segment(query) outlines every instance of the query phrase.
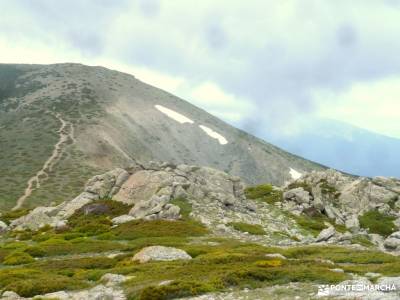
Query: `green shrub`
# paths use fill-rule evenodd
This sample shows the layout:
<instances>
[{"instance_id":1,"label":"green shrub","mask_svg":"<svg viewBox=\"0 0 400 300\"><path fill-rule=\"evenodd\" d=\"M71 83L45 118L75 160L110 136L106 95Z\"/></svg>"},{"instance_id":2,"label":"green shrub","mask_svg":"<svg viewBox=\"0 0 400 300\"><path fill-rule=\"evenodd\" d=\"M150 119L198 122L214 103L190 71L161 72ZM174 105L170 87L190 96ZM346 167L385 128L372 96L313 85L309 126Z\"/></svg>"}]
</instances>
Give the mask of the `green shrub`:
<instances>
[{"instance_id":1,"label":"green shrub","mask_svg":"<svg viewBox=\"0 0 400 300\"><path fill-rule=\"evenodd\" d=\"M152 286L144 288L140 293L138 299L141 300L158 300L178 298L189 296L193 296L204 293L214 290L212 287L208 286L201 282L189 281L175 281L167 285L159 286Z\"/></svg>"},{"instance_id":2,"label":"green shrub","mask_svg":"<svg viewBox=\"0 0 400 300\"><path fill-rule=\"evenodd\" d=\"M117 227L112 229L111 232L119 239L123 239L130 240L139 238L150 237L164 237L166 236L179 237L200 236L206 234L208 231L205 226L198 222L192 221L188 221L179 220L175 221L161 220L148 221L138 220L133 221L122 224Z\"/></svg>"},{"instance_id":3,"label":"green shrub","mask_svg":"<svg viewBox=\"0 0 400 300\"><path fill-rule=\"evenodd\" d=\"M377 251L365 250L355 250L343 247L337 246L306 246L300 247L289 248L279 252L289 258L303 259L307 260L322 259L327 259L337 263L343 263L366 264L379 263L400 262L400 258L381 252Z\"/></svg>"},{"instance_id":4,"label":"green shrub","mask_svg":"<svg viewBox=\"0 0 400 300\"><path fill-rule=\"evenodd\" d=\"M276 190L272 185L266 184L262 184L264 185L260 185L246 188L245 191L246 198L251 199L257 199L261 200L270 204L272 204L279 201L282 201L282 195L283 195L282 191L278 190Z\"/></svg>"},{"instance_id":5,"label":"green shrub","mask_svg":"<svg viewBox=\"0 0 400 300\"><path fill-rule=\"evenodd\" d=\"M41 257L45 256L46 252L42 247L34 245L35 246L30 246L23 251L34 257Z\"/></svg>"},{"instance_id":6,"label":"green shrub","mask_svg":"<svg viewBox=\"0 0 400 300\"><path fill-rule=\"evenodd\" d=\"M359 235L352 237L351 242L354 244L358 244L366 247L370 247L374 245L367 237Z\"/></svg>"},{"instance_id":7,"label":"green shrub","mask_svg":"<svg viewBox=\"0 0 400 300\"><path fill-rule=\"evenodd\" d=\"M320 231L326 228L327 227L324 222L329 219L321 216L309 217L302 215L296 216L298 215L292 215L292 217L300 227L309 232L313 235L316 236L320 233Z\"/></svg>"},{"instance_id":8,"label":"green shrub","mask_svg":"<svg viewBox=\"0 0 400 300\"><path fill-rule=\"evenodd\" d=\"M181 216L185 219L188 219L190 214L192 211L192 206L187 199L181 198L171 199L170 203L180 207L180 212Z\"/></svg>"},{"instance_id":9,"label":"green shrub","mask_svg":"<svg viewBox=\"0 0 400 300\"><path fill-rule=\"evenodd\" d=\"M233 227L235 230L243 232L246 232L250 234L257 235L265 235L266 233L262 227L263 226L258 225L250 224L242 222L230 222L232 223L228 223L228 225Z\"/></svg>"},{"instance_id":10,"label":"green shrub","mask_svg":"<svg viewBox=\"0 0 400 300\"><path fill-rule=\"evenodd\" d=\"M395 219L395 217L388 216L383 214L376 210L372 210L365 213L361 216L359 218L360 227L368 229L369 233L374 233L382 235L386 237L397 230L393 222Z\"/></svg>"},{"instance_id":11,"label":"green shrub","mask_svg":"<svg viewBox=\"0 0 400 300\"><path fill-rule=\"evenodd\" d=\"M245 194L248 199L258 199L269 195L274 190L272 185L268 184L261 184L263 185L252 186L254 187L249 187L245 189Z\"/></svg>"},{"instance_id":12,"label":"green shrub","mask_svg":"<svg viewBox=\"0 0 400 300\"><path fill-rule=\"evenodd\" d=\"M27 253L25 252L18 251L14 251L5 257L3 263L6 265L17 265L30 263L34 261L35 261L33 257Z\"/></svg>"},{"instance_id":13,"label":"green shrub","mask_svg":"<svg viewBox=\"0 0 400 300\"><path fill-rule=\"evenodd\" d=\"M106 269L111 268L115 266L117 262L117 260L113 258L103 257L85 257L81 258L75 258L67 259L59 260L61 259L51 260L46 260L40 261L34 264L33 267L38 268L44 271L57 271L61 270L84 269Z\"/></svg>"},{"instance_id":14,"label":"green shrub","mask_svg":"<svg viewBox=\"0 0 400 300\"><path fill-rule=\"evenodd\" d=\"M17 249L22 250L26 248L27 246L27 244L23 242L10 242L5 244L1 247L4 249Z\"/></svg>"},{"instance_id":15,"label":"green shrub","mask_svg":"<svg viewBox=\"0 0 400 300\"><path fill-rule=\"evenodd\" d=\"M8 225L14 220L25 215L29 213L29 210L27 209L19 209L17 210L12 210L2 213L1 217L0 215L0 220L4 222Z\"/></svg>"},{"instance_id":16,"label":"green shrub","mask_svg":"<svg viewBox=\"0 0 400 300\"><path fill-rule=\"evenodd\" d=\"M23 280L16 280L12 282L5 286L5 290L10 290L15 292L21 296L25 297L29 297L41 294L45 294L62 290L66 290L81 289L87 287L86 283L65 276L54 274L43 274L45 273L39 275L32 278L27 278Z\"/></svg>"},{"instance_id":17,"label":"green shrub","mask_svg":"<svg viewBox=\"0 0 400 300\"><path fill-rule=\"evenodd\" d=\"M89 238L78 238L68 241L57 239L51 239L46 241L39 244L44 250L47 256L58 255L73 254L95 252L102 252L114 250L121 250L126 249L127 246L118 242L94 240Z\"/></svg>"}]
</instances>

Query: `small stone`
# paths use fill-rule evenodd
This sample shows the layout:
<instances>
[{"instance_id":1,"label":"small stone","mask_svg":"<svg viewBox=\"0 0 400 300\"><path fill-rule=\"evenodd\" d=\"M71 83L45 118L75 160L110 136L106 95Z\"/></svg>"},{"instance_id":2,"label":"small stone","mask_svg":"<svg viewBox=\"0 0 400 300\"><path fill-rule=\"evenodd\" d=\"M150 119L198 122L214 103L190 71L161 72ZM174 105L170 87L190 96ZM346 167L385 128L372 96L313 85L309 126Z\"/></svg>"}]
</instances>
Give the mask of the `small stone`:
<instances>
[{"instance_id":1,"label":"small stone","mask_svg":"<svg viewBox=\"0 0 400 300\"><path fill-rule=\"evenodd\" d=\"M344 273L344 270L339 268L335 268L333 269L328 269L331 271L337 273Z\"/></svg>"},{"instance_id":2,"label":"small stone","mask_svg":"<svg viewBox=\"0 0 400 300\"><path fill-rule=\"evenodd\" d=\"M265 254L265 257L270 258L278 258L283 260L287 259L286 257L281 254L277 253L274 253L270 254Z\"/></svg>"},{"instance_id":3,"label":"small stone","mask_svg":"<svg viewBox=\"0 0 400 300\"><path fill-rule=\"evenodd\" d=\"M122 215L117 217L116 217L111 220L113 224L118 225L129 222L135 220L135 217L128 215Z\"/></svg>"}]
</instances>

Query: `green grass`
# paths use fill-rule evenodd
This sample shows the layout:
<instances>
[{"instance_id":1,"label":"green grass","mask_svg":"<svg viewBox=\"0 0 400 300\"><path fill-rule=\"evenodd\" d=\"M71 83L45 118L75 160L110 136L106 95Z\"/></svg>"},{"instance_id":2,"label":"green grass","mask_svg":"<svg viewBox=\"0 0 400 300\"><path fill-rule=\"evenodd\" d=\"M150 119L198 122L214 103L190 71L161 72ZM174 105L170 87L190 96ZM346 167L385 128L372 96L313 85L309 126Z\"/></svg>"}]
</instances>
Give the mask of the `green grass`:
<instances>
[{"instance_id":1,"label":"green grass","mask_svg":"<svg viewBox=\"0 0 400 300\"><path fill-rule=\"evenodd\" d=\"M242 222L230 222L232 223L228 223L228 225L233 227L235 230L243 232L246 232L250 234L257 235L265 235L266 233L262 227L263 226L257 225L255 225Z\"/></svg>"},{"instance_id":2,"label":"green grass","mask_svg":"<svg viewBox=\"0 0 400 300\"><path fill-rule=\"evenodd\" d=\"M392 233L396 231L396 228L393 222L395 219L395 217L388 216L383 214L376 210L372 210L367 212L360 216L359 215L359 219L360 227L363 228L368 229L369 233L374 233L379 234L384 236L388 236Z\"/></svg>"},{"instance_id":3,"label":"green grass","mask_svg":"<svg viewBox=\"0 0 400 300\"><path fill-rule=\"evenodd\" d=\"M283 195L282 191L276 190L272 185L268 184L264 184L260 185L246 188L245 191L246 198L251 199L256 199L272 204L279 201L282 201L282 195Z\"/></svg>"}]
</instances>

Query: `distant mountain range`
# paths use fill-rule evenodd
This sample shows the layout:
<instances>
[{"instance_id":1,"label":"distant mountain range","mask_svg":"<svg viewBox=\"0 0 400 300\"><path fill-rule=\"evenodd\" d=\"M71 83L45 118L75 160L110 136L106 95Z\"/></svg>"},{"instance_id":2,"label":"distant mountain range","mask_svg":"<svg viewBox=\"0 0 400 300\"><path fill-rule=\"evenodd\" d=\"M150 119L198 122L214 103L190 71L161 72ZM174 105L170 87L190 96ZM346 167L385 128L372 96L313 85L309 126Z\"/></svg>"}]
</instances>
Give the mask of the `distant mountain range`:
<instances>
[{"instance_id":1,"label":"distant mountain range","mask_svg":"<svg viewBox=\"0 0 400 300\"><path fill-rule=\"evenodd\" d=\"M363 129L338 121L323 119L319 119L310 121L309 126L300 129L298 134L288 136L284 135L278 135L265 131L259 134L261 137L290 152L331 167L340 170L356 175L369 176L391 176L400 178L400 139L393 138Z\"/></svg>"}]
</instances>

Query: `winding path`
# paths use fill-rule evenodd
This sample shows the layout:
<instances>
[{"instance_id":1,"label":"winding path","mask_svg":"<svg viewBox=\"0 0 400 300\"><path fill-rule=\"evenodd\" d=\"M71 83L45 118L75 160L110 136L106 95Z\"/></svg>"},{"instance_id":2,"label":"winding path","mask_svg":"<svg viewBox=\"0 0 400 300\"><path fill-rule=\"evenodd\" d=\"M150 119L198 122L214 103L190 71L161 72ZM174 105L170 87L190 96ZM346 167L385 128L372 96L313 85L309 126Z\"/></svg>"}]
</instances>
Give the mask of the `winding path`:
<instances>
[{"instance_id":1,"label":"winding path","mask_svg":"<svg viewBox=\"0 0 400 300\"><path fill-rule=\"evenodd\" d=\"M52 169L54 165L60 157L63 151L62 145L70 139L74 142L75 140L73 134L73 124L66 121L59 115L61 114L56 114L55 117L61 122L61 126L58 131L59 135L59 141L55 144L54 149L51 155L45 162L42 168L32 177L28 180L26 188L23 195L17 200L16 204L13 209L14 210L21 208L27 198L32 194L33 190L40 187L40 177L43 176L48 177L47 171ZM70 131L68 133L67 128L70 127Z\"/></svg>"}]
</instances>

